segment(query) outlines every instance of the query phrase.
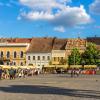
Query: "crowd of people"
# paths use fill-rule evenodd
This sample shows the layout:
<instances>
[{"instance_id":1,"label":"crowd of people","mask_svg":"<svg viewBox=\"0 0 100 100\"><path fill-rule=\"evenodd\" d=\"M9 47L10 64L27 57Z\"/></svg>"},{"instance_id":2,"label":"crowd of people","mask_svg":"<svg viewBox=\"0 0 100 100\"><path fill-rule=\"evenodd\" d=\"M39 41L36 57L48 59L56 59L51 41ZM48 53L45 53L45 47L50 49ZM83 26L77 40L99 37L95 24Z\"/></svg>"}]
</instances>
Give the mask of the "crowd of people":
<instances>
[{"instance_id":1,"label":"crowd of people","mask_svg":"<svg viewBox=\"0 0 100 100\"><path fill-rule=\"evenodd\" d=\"M30 76L36 75L40 74L40 69L36 68L38 69L24 69L18 68L20 69L16 69L10 68L12 69L6 69L0 68L0 79L12 79L24 77L23 78Z\"/></svg>"},{"instance_id":2,"label":"crowd of people","mask_svg":"<svg viewBox=\"0 0 100 100\"><path fill-rule=\"evenodd\" d=\"M85 70L77 68L73 68L69 70L68 69L68 73L72 74L71 75L71 77L77 76L77 78L80 74L91 75L95 75L96 73L96 69L83 69Z\"/></svg>"},{"instance_id":3,"label":"crowd of people","mask_svg":"<svg viewBox=\"0 0 100 100\"><path fill-rule=\"evenodd\" d=\"M59 73L58 74L66 73L71 75L71 77L77 76L78 78L78 76L83 74L88 75L95 75L97 70L98 69L92 69L94 68L90 69L74 68L70 68L63 70L65 69L62 69L58 68L60 69L56 69L52 72L55 74Z\"/></svg>"},{"instance_id":4,"label":"crowd of people","mask_svg":"<svg viewBox=\"0 0 100 100\"><path fill-rule=\"evenodd\" d=\"M16 69L10 68L12 69L6 69L0 68L0 80L3 79L10 79L11 80L12 79L24 77L23 78L30 76L39 75L40 73L44 73L45 75L46 72L42 70L41 70L38 68L33 69L33 68L28 69L24 69L20 68ZM71 77L73 77L77 76L77 77L81 74L92 74L92 75L96 74L96 69L84 69L84 70L76 68L69 68L71 69L64 70L58 69L60 70L57 69L52 72L55 74L59 73L57 74L62 73L67 73L71 75Z\"/></svg>"}]
</instances>

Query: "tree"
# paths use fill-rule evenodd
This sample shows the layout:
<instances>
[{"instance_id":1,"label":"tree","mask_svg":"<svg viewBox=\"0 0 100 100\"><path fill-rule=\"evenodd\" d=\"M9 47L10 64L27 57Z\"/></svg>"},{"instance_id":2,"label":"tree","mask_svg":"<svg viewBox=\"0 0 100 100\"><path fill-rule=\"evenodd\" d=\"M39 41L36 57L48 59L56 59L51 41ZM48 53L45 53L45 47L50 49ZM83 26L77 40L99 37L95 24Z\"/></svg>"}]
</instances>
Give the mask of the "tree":
<instances>
[{"instance_id":1,"label":"tree","mask_svg":"<svg viewBox=\"0 0 100 100\"><path fill-rule=\"evenodd\" d=\"M86 48L85 52L82 54L82 58L85 62L85 64L89 65L93 65L98 63L100 52L98 49L97 51L96 45L92 43L89 43L87 47Z\"/></svg>"},{"instance_id":2,"label":"tree","mask_svg":"<svg viewBox=\"0 0 100 100\"><path fill-rule=\"evenodd\" d=\"M71 54L68 58L68 64L71 65L80 65L81 63L81 55L78 49L77 48L73 48Z\"/></svg>"},{"instance_id":3,"label":"tree","mask_svg":"<svg viewBox=\"0 0 100 100\"><path fill-rule=\"evenodd\" d=\"M100 51L98 51L96 58L96 65L100 65Z\"/></svg>"}]
</instances>

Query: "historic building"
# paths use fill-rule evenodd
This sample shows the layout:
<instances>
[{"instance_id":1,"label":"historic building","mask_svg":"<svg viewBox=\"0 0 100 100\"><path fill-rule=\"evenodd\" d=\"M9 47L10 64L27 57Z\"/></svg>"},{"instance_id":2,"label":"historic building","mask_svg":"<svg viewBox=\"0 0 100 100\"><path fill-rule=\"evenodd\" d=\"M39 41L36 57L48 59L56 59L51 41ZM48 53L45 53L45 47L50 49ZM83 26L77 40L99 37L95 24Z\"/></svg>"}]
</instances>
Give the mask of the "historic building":
<instances>
[{"instance_id":1,"label":"historic building","mask_svg":"<svg viewBox=\"0 0 100 100\"><path fill-rule=\"evenodd\" d=\"M46 37L42 38L0 38L0 64L11 65L33 65L33 66L41 68L45 66L52 65L62 65L67 64L67 60L69 55L70 55L73 48L78 48L80 53L84 52L86 48L88 42L90 42L95 43L98 49L100 50L100 38L98 37L92 37L85 39L78 38L76 39L67 39L49 38Z\"/></svg>"},{"instance_id":2,"label":"historic building","mask_svg":"<svg viewBox=\"0 0 100 100\"><path fill-rule=\"evenodd\" d=\"M67 59L69 55L70 55L73 48L77 48L81 54L82 53L85 51L87 44L87 40L85 39L78 38L76 39L69 39L67 40L66 49L66 55Z\"/></svg>"},{"instance_id":3,"label":"historic building","mask_svg":"<svg viewBox=\"0 0 100 100\"><path fill-rule=\"evenodd\" d=\"M66 47L67 39L57 39L57 37L54 41L52 52L52 64L55 65L63 65L65 60L66 60L66 55L65 56L66 52L65 47ZM67 62L68 61L66 61L66 62Z\"/></svg>"},{"instance_id":4,"label":"historic building","mask_svg":"<svg viewBox=\"0 0 100 100\"><path fill-rule=\"evenodd\" d=\"M48 65L51 60L51 54L53 43L53 38L33 38L30 45L28 51L27 49L26 59L27 65L32 65L36 67L41 68Z\"/></svg>"},{"instance_id":5,"label":"historic building","mask_svg":"<svg viewBox=\"0 0 100 100\"><path fill-rule=\"evenodd\" d=\"M26 64L26 52L29 46L31 40L29 39L23 39L19 38L11 40L9 38L9 42L8 39L5 39L6 41L2 43L1 41L0 45L0 63L6 65L22 65L22 66Z\"/></svg>"}]
</instances>

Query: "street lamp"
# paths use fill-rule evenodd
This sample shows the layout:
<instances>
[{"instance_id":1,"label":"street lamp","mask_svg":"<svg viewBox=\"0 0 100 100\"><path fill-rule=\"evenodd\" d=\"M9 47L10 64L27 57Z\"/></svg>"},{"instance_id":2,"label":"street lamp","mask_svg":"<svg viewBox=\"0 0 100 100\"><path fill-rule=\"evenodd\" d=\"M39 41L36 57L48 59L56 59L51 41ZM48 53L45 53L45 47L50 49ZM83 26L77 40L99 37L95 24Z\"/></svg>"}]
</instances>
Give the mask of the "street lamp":
<instances>
[{"instance_id":1,"label":"street lamp","mask_svg":"<svg viewBox=\"0 0 100 100\"><path fill-rule=\"evenodd\" d=\"M75 56L75 49L74 52L74 65L76 65Z\"/></svg>"},{"instance_id":2,"label":"street lamp","mask_svg":"<svg viewBox=\"0 0 100 100\"><path fill-rule=\"evenodd\" d=\"M83 70L84 69L85 61L83 59L81 63L82 65Z\"/></svg>"}]
</instances>

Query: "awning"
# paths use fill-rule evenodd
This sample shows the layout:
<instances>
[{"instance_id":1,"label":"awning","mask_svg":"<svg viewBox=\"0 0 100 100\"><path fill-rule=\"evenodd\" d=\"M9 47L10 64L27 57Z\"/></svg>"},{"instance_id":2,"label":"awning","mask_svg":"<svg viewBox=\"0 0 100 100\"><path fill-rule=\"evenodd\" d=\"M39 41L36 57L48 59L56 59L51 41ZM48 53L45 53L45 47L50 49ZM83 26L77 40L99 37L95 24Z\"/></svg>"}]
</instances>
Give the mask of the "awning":
<instances>
[{"instance_id":1,"label":"awning","mask_svg":"<svg viewBox=\"0 0 100 100\"><path fill-rule=\"evenodd\" d=\"M45 65L44 68L51 68L55 67L55 65Z\"/></svg>"},{"instance_id":2,"label":"awning","mask_svg":"<svg viewBox=\"0 0 100 100\"><path fill-rule=\"evenodd\" d=\"M70 65L70 68L82 68L82 65Z\"/></svg>"},{"instance_id":3,"label":"awning","mask_svg":"<svg viewBox=\"0 0 100 100\"><path fill-rule=\"evenodd\" d=\"M84 65L84 68L97 68L97 65Z\"/></svg>"},{"instance_id":4,"label":"awning","mask_svg":"<svg viewBox=\"0 0 100 100\"><path fill-rule=\"evenodd\" d=\"M66 65L45 65L44 68L68 68L70 66Z\"/></svg>"}]
</instances>

